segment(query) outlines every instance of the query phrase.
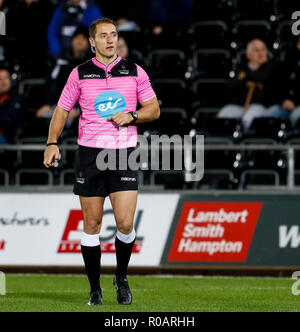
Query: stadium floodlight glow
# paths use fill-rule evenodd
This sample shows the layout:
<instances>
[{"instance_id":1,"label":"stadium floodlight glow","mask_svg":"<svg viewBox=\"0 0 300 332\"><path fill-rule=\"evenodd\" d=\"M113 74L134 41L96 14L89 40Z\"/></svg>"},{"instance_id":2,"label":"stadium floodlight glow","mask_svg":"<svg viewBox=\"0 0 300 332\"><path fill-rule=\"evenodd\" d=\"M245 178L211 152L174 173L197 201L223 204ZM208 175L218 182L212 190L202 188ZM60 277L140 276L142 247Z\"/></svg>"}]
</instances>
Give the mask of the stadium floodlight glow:
<instances>
[{"instance_id":1,"label":"stadium floodlight glow","mask_svg":"<svg viewBox=\"0 0 300 332\"><path fill-rule=\"evenodd\" d=\"M0 273L0 295L6 295L6 280L5 273L1 272Z\"/></svg>"}]
</instances>

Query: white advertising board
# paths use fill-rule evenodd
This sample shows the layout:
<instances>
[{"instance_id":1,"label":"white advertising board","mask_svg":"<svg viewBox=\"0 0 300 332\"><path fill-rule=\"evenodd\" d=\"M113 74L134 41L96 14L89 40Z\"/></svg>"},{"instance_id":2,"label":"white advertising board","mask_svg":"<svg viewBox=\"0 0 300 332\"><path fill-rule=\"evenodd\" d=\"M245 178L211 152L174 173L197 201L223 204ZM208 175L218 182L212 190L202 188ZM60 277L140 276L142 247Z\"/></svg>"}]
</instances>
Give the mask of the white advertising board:
<instances>
[{"instance_id":1,"label":"white advertising board","mask_svg":"<svg viewBox=\"0 0 300 332\"><path fill-rule=\"evenodd\" d=\"M80 240L83 227L83 219L78 197L71 194L54 193L50 194L14 193L2 193L0 197L0 266L83 266L83 262L80 249ZM154 267L159 265L179 198L179 194L140 194L135 215L135 226L137 237L131 260L129 266L144 266ZM116 262L114 245L116 230L113 212L109 198L105 199L102 229L100 235L102 254L101 266L115 266Z\"/></svg>"}]
</instances>

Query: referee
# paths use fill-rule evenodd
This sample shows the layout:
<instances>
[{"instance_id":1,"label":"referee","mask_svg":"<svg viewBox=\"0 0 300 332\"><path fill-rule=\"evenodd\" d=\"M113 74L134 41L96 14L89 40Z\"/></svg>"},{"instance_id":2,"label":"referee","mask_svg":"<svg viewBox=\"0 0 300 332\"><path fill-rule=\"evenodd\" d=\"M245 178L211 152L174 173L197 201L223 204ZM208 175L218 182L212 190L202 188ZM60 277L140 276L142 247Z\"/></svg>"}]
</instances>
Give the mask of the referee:
<instances>
[{"instance_id":1,"label":"referee","mask_svg":"<svg viewBox=\"0 0 300 332\"><path fill-rule=\"evenodd\" d=\"M118 32L115 22L106 18L102 18L92 23L90 27L90 43L96 54L95 57L73 69L65 86L50 124L49 135L44 156L44 166L50 168L58 161L60 152L57 141L65 125L69 113L78 101L82 111L79 123L78 147L75 163L75 176L74 193L79 196L84 219L84 229L81 241L82 254L91 289L88 305L102 305L102 294L100 285L101 251L99 236L101 227L105 197L109 196L114 213L117 229L117 233L115 241L117 268L113 283L116 287L118 304L131 305L132 297L127 278L127 270L136 236L133 225L138 193L137 172L129 169L125 170L117 165L117 169L100 171L96 164L97 155L105 149L115 150L117 159L127 151L127 156L134 150L137 144L137 124L152 121L159 118L160 110L156 96L151 86L149 78L145 71L139 66L124 59L117 55ZM141 104L141 108L136 112L137 102Z\"/></svg>"}]
</instances>

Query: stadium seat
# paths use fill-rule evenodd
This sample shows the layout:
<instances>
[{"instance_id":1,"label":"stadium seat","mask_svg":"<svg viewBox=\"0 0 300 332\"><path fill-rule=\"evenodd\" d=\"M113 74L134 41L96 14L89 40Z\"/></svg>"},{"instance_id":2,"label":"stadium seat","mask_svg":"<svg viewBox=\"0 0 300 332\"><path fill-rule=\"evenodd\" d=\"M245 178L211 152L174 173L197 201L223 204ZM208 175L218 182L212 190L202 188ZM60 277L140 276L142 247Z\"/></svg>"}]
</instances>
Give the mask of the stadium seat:
<instances>
[{"instance_id":1,"label":"stadium seat","mask_svg":"<svg viewBox=\"0 0 300 332\"><path fill-rule=\"evenodd\" d=\"M152 50L161 49L172 49L180 47L180 49L187 50L188 48L188 41L186 37L187 35L187 29L184 27L172 25L173 26L165 26L162 33L158 35L152 33L151 28L146 35L145 39L147 46L147 52L151 52Z\"/></svg>"},{"instance_id":2,"label":"stadium seat","mask_svg":"<svg viewBox=\"0 0 300 332\"><path fill-rule=\"evenodd\" d=\"M151 174L150 179L150 183L152 186L157 185L163 185L165 189L182 189L184 188L185 180L184 171L152 171Z\"/></svg>"},{"instance_id":3,"label":"stadium seat","mask_svg":"<svg viewBox=\"0 0 300 332\"><path fill-rule=\"evenodd\" d=\"M143 53L139 50L135 49L131 49L130 51L130 55L131 55L135 58L137 59L137 63L144 63L144 57Z\"/></svg>"},{"instance_id":4,"label":"stadium seat","mask_svg":"<svg viewBox=\"0 0 300 332\"><path fill-rule=\"evenodd\" d=\"M238 0L234 0L234 6L236 13L235 17L239 19L245 19L243 18L254 19L261 19L269 21L271 16L275 14L274 1L275 0L241 0L243 1Z\"/></svg>"},{"instance_id":5,"label":"stadium seat","mask_svg":"<svg viewBox=\"0 0 300 332\"><path fill-rule=\"evenodd\" d=\"M18 166L23 167L31 167L36 168L38 167L43 168L43 160L44 150L30 150L26 151L22 150L18 150L17 155ZM40 145L45 146L45 145L47 141L47 137L30 137L26 138L22 138L19 140L19 144L22 145Z\"/></svg>"},{"instance_id":6,"label":"stadium seat","mask_svg":"<svg viewBox=\"0 0 300 332\"><path fill-rule=\"evenodd\" d=\"M247 43L254 39L260 39L266 42L269 47L272 47L276 36L272 36L272 29L271 25L267 21L261 20L243 20L238 22L234 26L232 30L233 36L233 41L237 46L238 49L245 48L247 45Z\"/></svg>"},{"instance_id":7,"label":"stadium seat","mask_svg":"<svg viewBox=\"0 0 300 332\"><path fill-rule=\"evenodd\" d=\"M293 12L299 11L299 1L297 0L274 0L275 15L276 14L278 18L278 20L286 19L290 19Z\"/></svg>"},{"instance_id":8,"label":"stadium seat","mask_svg":"<svg viewBox=\"0 0 300 332\"><path fill-rule=\"evenodd\" d=\"M193 187L194 190L200 189L213 190L231 190L236 188L237 181L234 176L233 172L229 170L217 169L206 169L204 173L204 176L202 180L198 182L194 182Z\"/></svg>"},{"instance_id":9,"label":"stadium seat","mask_svg":"<svg viewBox=\"0 0 300 332\"><path fill-rule=\"evenodd\" d=\"M223 21L214 20L212 21L201 21L194 23L191 27L189 31L190 40L190 44L193 51L194 50L204 48L229 48L228 32L228 28L227 24Z\"/></svg>"},{"instance_id":10,"label":"stadium seat","mask_svg":"<svg viewBox=\"0 0 300 332\"><path fill-rule=\"evenodd\" d=\"M232 170L236 159L237 151L230 149L232 142L229 138L219 137L218 138L214 137L205 137L205 145L204 158L205 170L216 169L223 169ZM227 148L223 149L211 149L208 145L228 145L228 150Z\"/></svg>"},{"instance_id":11,"label":"stadium seat","mask_svg":"<svg viewBox=\"0 0 300 332\"><path fill-rule=\"evenodd\" d=\"M292 30L291 32L292 26L295 22L296 21L288 20L279 23L276 29L276 40L277 40L279 44L279 48L282 50L287 48L294 47L296 44L299 36L297 36L293 35Z\"/></svg>"},{"instance_id":12,"label":"stadium seat","mask_svg":"<svg viewBox=\"0 0 300 332\"><path fill-rule=\"evenodd\" d=\"M18 91L20 95L22 95L24 99L24 107L27 109L38 109L42 104L43 106L45 102L45 98L46 80L44 79L27 79L20 82Z\"/></svg>"},{"instance_id":13,"label":"stadium seat","mask_svg":"<svg viewBox=\"0 0 300 332\"><path fill-rule=\"evenodd\" d=\"M20 137L20 139L27 138L37 137L38 139L41 137L45 137L48 133L49 129L50 119L46 118L36 118L33 113L32 114L28 114L28 115L27 119L24 119L24 121L21 132Z\"/></svg>"},{"instance_id":14,"label":"stadium seat","mask_svg":"<svg viewBox=\"0 0 300 332\"><path fill-rule=\"evenodd\" d=\"M274 118L263 117L261 118L257 118L253 121L250 129L252 133L253 137L260 138L269 138L277 140L279 142L284 142L287 138L291 130L291 125L289 121L284 119Z\"/></svg>"},{"instance_id":15,"label":"stadium seat","mask_svg":"<svg viewBox=\"0 0 300 332\"><path fill-rule=\"evenodd\" d=\"M261 146L264 145L268 146L268 149L258 150L260 149L252 150L248 150L243 152L243 159L247 166L253 169L267 169L279 171L281 167L281 169L286 166L286 158L285 153L279 150L271 149L277 145L276 140L272 139L247 138L243 140L240 144L247 145L257 145Z\"/></svg>"},{"instance_id":16,"label":"stadium seat","mask_svg":"<svg viewBox=\"0 0 300 332\"><path fill-rule=\"evenodd\" d=\"M187 65L185 53L181 50L177 49L162 49L158 50L154 50L149 53L148 57L148 61L150 69L151 75L153 77L158 77L165 78L163 77L174 78L184 78L187 69Z\"/></svg>"},{"instance_id":17,"label":"stadium seat","mask_svg":"<svg viewBox=\"0 0 300 332\"><path fill-rule=\"evenodd\" d=\"M194 52L193 57L193 64L195 72L194 75L200 78L221 78L221 79L229 77L230 72L232 63L231 62L231 56L230 52L224 49L201 49Z\"/></svg>"},{"instance_id":18,"label":"stadium seat","mask_svg":"<svg viewBox=\"0 0 300 332\"><path fill-rule=\"evenodd\" d=\"M295 186L300 187L300 171L296 171L295 173L295 177L294 182L295 180Z\"/></svg>"},{"instance_id":19,"label":"stadium seat","mask_svg":"<svg viewBox=\"0 0 300 332\"><path fill-rule=\"evenodd\" d=\"M235 11L234 5L234 1L222 0L211 0L209 1L194 1L193 14L193 18L192 16L193 21L199 21L200 19L205 20L213 20L217 19L226 20L230 21Z\"/></svg>"},{"instance_id":20,"label":"stadium seat","mask_svg":"<svg viewBox=\"0 0 300 332\"><path fill-rule=\"evenodd\" d=\"M161 114L159 119L149 123L141 126L140 133L143 134L146 130L150 134L162 135L164 134L169 136L176 135L188 135L190 127L189 126L187 113L184 109L180 108L161 108Z\"/></svg>"},{"instance_id":21,"label":"stadium seat","mask_svg":"<svg viewBox=\"0 0 300 332\"><path fill-rule=\"evenodd\" d=\"M186 84L184 80L176 79L155 79L152 81L152 85L156 93L161 107L181 107L186 108L191 102L191 100L188 93Z\"/></svg>"},{"instance_id":22,"label":"stadium seat","mask_svg":"<svg viewBox=\"0 0 300 332\"><path fill-rule=\"evenodd\" d=\"M54 184L54 179L53 175L51 171L46 169L20 169L16 172L15 177L15 182L17 186L30 185L45 185L50 186Z\"/></svg>"},{"instance_id":23,"label":"stadium seat","mask_svg":"<svg viewBox=\"0 0 300 332\"><path fill-rule=\"evenodd\" d=\"M3 169L0 169L0 186L9 186L9 179L10 179L8 171Z\"/></svg>"},{"instance_id":24,"label":"stadium seat","mask_svg":"<svg viewBox=\"0 0 300 332\"><path fill-rule=\"evenodd\" d=\"M135 49L143 53L146 51L147 44L146 42L145 35L143 32L133 31L121 31L120 34L125 40L130 50Z\"/></svg>"},{"instance_id":25,"label":"stadium seat","mask_svg":"<svg viewBox=\"0 0 300 332\"><path fill-rule=\"evenodd\" d=\"M241 176L240 189L249 189L254 186L256 186L252 189L255 189L255 187L264 186L280 187L280 177L278 173L272 170L247 170L243 172Z\"/></svg>"},{"instance_id":26,"label":"stadium seat","mask_svg":"<svg viewBox=\"0 0 300 332\"><path fill-rule=\"evenodd\" d=\"M223 79L198 79L194 81L192 89L194 94L195 105L198 107L221 107L226 104L226 100L227 80Z\"/></svg>"},{"instance_id":27,"label":"stadium seat","mask_svg":"<svg viewBox=\"0 0 300 332\"><path fill-rule=\"evenodd\" d=\"M197 109L196 109L191 119L192 129L194 129L196 134L197 133L205 131L205 129L209 127L210 123L212 123L215 119L219 111L219 108L199 108Z\"/></svg>"}]
</instances>

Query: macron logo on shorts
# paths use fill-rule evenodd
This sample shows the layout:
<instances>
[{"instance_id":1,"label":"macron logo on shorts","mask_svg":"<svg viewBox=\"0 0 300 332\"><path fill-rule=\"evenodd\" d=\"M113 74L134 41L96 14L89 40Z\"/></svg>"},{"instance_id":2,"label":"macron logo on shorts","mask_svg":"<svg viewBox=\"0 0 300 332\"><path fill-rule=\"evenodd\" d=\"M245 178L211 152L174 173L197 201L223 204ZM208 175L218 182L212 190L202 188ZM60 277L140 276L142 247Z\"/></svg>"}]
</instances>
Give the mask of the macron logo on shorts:
<instances>
[{"instance_id":1,"label":"macron logo on shorts","mask_svg":"<svg viewBox=\"0 0 300 332\"><path fill-rule=\"evenodd\" d=\"M77 178L77 183L82 184L86 183L85 182L85 178Z\"/></svg>"},{"instance_id":2,"label":"macron logo on shorts","mask_svg":"<svg viewBox=\"0 0 300 332\"><path fill-rule=\"evenodd\" d=\"M121 176L121 181L130 182L136 182L137 181L136 178L122 177Z\"/></svg>"}]
</instances>

